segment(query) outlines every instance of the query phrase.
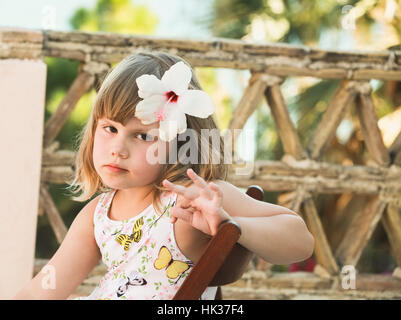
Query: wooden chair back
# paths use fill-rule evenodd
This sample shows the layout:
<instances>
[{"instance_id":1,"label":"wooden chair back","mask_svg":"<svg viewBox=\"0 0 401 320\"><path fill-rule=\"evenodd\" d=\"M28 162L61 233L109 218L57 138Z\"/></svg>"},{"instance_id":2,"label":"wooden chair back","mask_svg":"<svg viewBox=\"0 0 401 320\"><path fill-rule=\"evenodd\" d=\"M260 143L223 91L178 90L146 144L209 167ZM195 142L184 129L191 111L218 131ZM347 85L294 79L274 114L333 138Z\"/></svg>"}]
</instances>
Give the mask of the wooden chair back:
<instances>
[{"instance_id":1,"label":"wooden chair back","mask_svg":"<svg viewBox=\"0 0 401 320\"><path fill-rule=\"evenodd\" d=\"M215 236L211 239L202 256L185 279L183 283L172 300L198 300L208 286L218 286L215 300L222 300L222 295L220 286L228 284L239 280L246 269L254 254L239 244L237 242L241 234L241 227L233 220L228 220L220 225L219 229ZM253 185L248 188L246 193L253 198L258 200L263 201L263 189L257 185Z\"/></svg>"}]
</instances>

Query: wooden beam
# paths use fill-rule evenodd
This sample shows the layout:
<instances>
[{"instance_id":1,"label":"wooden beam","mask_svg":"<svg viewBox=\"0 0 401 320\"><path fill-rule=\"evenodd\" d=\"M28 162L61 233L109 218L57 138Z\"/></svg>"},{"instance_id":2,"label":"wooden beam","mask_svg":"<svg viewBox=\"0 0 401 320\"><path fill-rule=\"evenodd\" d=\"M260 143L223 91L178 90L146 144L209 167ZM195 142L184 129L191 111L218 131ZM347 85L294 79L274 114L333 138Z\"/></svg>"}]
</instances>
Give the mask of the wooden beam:
<instances>
[{"instance_id":1,"label":"wooden beam","mask_svg":"<svg viewBox=\"0 0 401 320\"><path fill-rule=\"evenodd\" d=\"M92 74L83 71L82 73L81 71L72 84L64 98L57 109L48 120L45 125L44 134L44 147L46 148L56 137L69 117L74 108L81 97L85 93L89 90L93 83L95 78Z\"/></svg>"},{"instance_id":2,"label":"wooden beam","mask_svg":"<svg viewBox=\"0 0 401 320\"><path fill-rule=\"evenodd\" d=\"M263 79L260 74L253 74L249 80L248 85L244 91L243 95L240 101L235 109L232 117L228 126L229 129L242 129L248 119L253 113L256 109L262 97L267 84Z\"/></svg>"},{"instance_id":3,"label":"wooden beam","mask_svg":"<svg viewBox=\"0 0 401 320\"><path fill-rule=\"evenodd\" d=\"M280 43L268 44L259 44L238 40L216 38L209 40L198 40L163 38L125 34L97 32L67 31L37 31L6 28L0 28L0 58L37 58L43 56L49 56L76 60L84 62L95 61L106 63L114 63L120 61L132 52L146 50L156 50L167 51L181 56L187 60L194 66L201 66L252 70L278 76L310 76L319 78L338 79L371 80L369 79L397 80L401 79L400 51L373 51L357 52L319 49Z\"/></svg>"},{"instance_id":4,"label":"wooden beam","mask_svg":"<svg viewBox=\"0 0 401 320\"><path fill-rule=\"evenodd\" d=\"M362 92L357 95L356 100L356 110L360 121L362 134L368 151L373 160L380 166L388 166L390 163L390 157L386 147L385 146L382 137L381 132L378 126L378 120L373 101L372 97L370 95L370 89L369 92Z\"/></svg>"},{"instance_id":5,"label":"wooden beam","mask_svg":"<svg viewBox=\"0 0 401 320\"><path fill-rule=\"evenodd\" d=\"M43 167L52 166L72 166L74 163L75 157L75 153L74 151L66 150L59 150L55 152L48 152L45 150L42 154L42 165Z\"/></svg>"},{"instance_id":6,"label":"wooden beam","mask_svg":"<svg viewBox=\"0 0 401 320\"><path fill-rule=\"evenodd\" d=\"M66 166L53 166L51 167L42 167L41 174L41 182L44 183L60 184L64 184L68 183L71 179L74 173L74 171L72 167Z\"/></svg>"},{"instance_id":7,"label":"wooden beam","mask_svg":"<svg viewBox=\"0 0 401 320\"><path fill-rule=\"evenodd\" d=\"M275 83L274 85L268 86L265 91L265 96L275 122L276 127L278 131L283 147L285 153L289 154L298 160L303 159L307 157L300 142L296 129L290 118L289 112L287 107L279 85Z\"/></svg>"},{"instance_id":8,"label":"wooden beam","mask_svg":"<svg viewBox=\"0 0 401 320\"><path fill-rule=\"evenodd\" d=\"M305 196L305 194L304 190L300 187L298 187L297 190L289 192L284 192L279 195L277 200L278 204L300 214L302 214L300 211L301 206Z\"/></svg>"},{"instance_id":9,"label":"wooden beam","mask_svg":"<svg viewBox=\"0 0 401 320\"><path fill-rule=\"evenodd\" d=\"M372 196L366 203L363 210L359 211L351 223L342 241L337 248L335 255L338 261L343 265L351 265L356 266L363 251L383 213L383 212L387 205L386 203L382 202L378 196Z\"/></svg>"},{"instance_id":10,"label":"wooden beam","mask_svg":"<svg viewBox=\"0 0 401 320\"><path fill-rule=\"evenodd\" d=\"M345 116L349 108L357 93L356 88L357 84L353 81L343 81L330 101L324 114L323 115L322 119L315 130L311 139L307 147L307 151L312 159L320 159L323 154L326 150L334 136L339 125Z\"/></svg>"},{"instance_id":11,"label":"wooden beam","mask_svg":"<svg viewBox=\"0 0 401 320\"><path fill-rule=\"evenodd\" d=\"M303 207L304 219L310 231L315 239L315 248L314 253L318 264L320 264L329 274L333 275L339 273L339 268L333 254L329 244L324 230L322 225L316 208L312 198L310 197L306 197L303 203Z\"/></svg>"},{"instance_id":12,"label":"wooden beam","mask_svg":"<svg viewBox=\"0 0 401 320\"><path fill-rule=\"evenodd\" d=\"M254 44L239 40L215 38L210 40L196 40L165 38L160 38L149 36L138 36L127 34L122 34L95 32L85 32L77 31L73 32L45 31L44 54L48 56L63 57L69 59L73 58L84 62L89 60L110 63L118 62L131 53L136 51L149 50L159 50L169 52L183 57L196 67L214 67L238 69L246 69L258 72L266 72L272 75L283 76L311 76L319 78L344 79L401 79L401 68L398 57L401 53L397 51L381 51L351 52L319 49L278 43L272 44Z\"/></svg>"},{"instance_id":13,"label":"wooden beam","mask_svg":"<svg viewBox=\"0 0 401 320\"><path fill-rule=\"evenodd\" d=\"M257 160L253 166L253 170L246 176L239 176L235 175L236 169L243 167L236 164L231 165L229 171L228 180L239 187L246 188L250 185L255 184L260 185L265 191L293 191L300 187L309 192L317 192L323 194L351 192L361 194L377 194L382 193L384 189L391 194L401 193L401 168L396 167L386 168L363 166L346 166L317 162L308 160L298 161L296 165L291 166L279 161Z\"/></svg>"},{"instance_id":14,"label":"wooden beam","mask_svg":"<svg viewBox=\"0 0 401 320\"><path fill-rule=\"evenodd\" d=\"M394 258L398 266L401 267L401 208L400 208L394 204L390 203L387 208L383 214L381 221L385 230L392 250L391 251Z\"/></svg>"},{"instance_id":15,"label":"wooden beam","mask_svg":"<svg viewBox=\"0 0 401 320\"><path fill-rule=\"evenodd\" d=\"M32 60L43 59L43 47L44 35L42 31L35 30L5 27L0 27L0 59L22 59L20 60L28 59Z\"/></svg>"},{"instance_id":16,"label":"wooden beam","mask_svg":"<svg viewBox=\"0 0 401 320\"><path fill-rule=\"evenodd\" d=\"M277 129L282 143L285 154L283 160L289 158L293 161L301 160L308 157L301 144L296 128L291 120L290 115L281 91L280 83L274 83L265 89L265 95L267 103L270 108ZM301 206L304 200L305 194L303 187L298 187L296 191L284 192L278 196L278 204L286 207L302 216Z\"/></svg>"},{"instance_id":17,"label":"wooden beam","mask_svg":"<svg viewBox=\"0 0 401 320\"><path fill-rule=\"evenodd\" d=\"M44 209L48 217L51 226L55 234L58 243L61 244L67 233L67 229L58 211L56 206L53 201L50 194L45 186L41 184L40 191L40 197L42 197L42 201L44 205Z\"/></svg>"},{"instance_id":18,"label":"wooden beam","mask_svg":"<svg viewBox=\"0 0 401 320\"><path fill-rule=\"evenodd\" d=\"M253 163L253 168L248 176L235 176L235 170L244 166L235 163L230 166L229 175L229 179L239 186L246 188L253 183L262 186L265 191L292 191L296 190L298 186L310 191L319 190L319 193L337 193L350 192L370 194L379 194L383 188L389 187L394 189L394 192L401 192L401 168L397 167L385 168L357 165L349 166L325 163L309 160L295 161L292 163L285 163L282 161L258 160ZM41 178L42 182L51 183L66 183L66 179L73 173L74 157L72 151L64 150L59 150L55 153L47 153L43 155L43 160L46 164L42 169L42 174Z\"/></svg>"},{"instance_id":19,"label":"wooden beam","mask_svg":"<svg viewBox=\"0 0 401 320\"><path fill-rule=\"evenodd\" d=\"M235 146L239 135L239 130L242 130L247 121L256 109L262 97L267 84L262 74L252 74L249 80L248 85L244 91L242 97L234 111L226 132L227 137L226 137L225 143L231 143L231 146Z\"/></svg>"}]
</instances>

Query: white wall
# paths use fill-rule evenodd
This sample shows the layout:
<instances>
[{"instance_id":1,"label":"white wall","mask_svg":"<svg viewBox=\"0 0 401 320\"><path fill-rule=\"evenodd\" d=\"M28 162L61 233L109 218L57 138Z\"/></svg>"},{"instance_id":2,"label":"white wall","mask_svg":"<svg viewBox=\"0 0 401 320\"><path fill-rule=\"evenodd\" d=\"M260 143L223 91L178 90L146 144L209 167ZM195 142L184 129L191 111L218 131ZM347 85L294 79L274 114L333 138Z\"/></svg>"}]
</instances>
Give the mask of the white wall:
<instances>
[{"instance_id":1,"label":"white wall","mask_svg":"<svg viewBox=\"0 0 401 320\"><path fill-rule=\"evenodd\" d=\"M9 60L0 60L0 175L1 179L0 186L0 299L8 299L13 297L25 283L31 279L33 270L36 234L40 179L45 96L46 72L46 64L42 61L7 59Z\"/></svg>"}]
</instances>

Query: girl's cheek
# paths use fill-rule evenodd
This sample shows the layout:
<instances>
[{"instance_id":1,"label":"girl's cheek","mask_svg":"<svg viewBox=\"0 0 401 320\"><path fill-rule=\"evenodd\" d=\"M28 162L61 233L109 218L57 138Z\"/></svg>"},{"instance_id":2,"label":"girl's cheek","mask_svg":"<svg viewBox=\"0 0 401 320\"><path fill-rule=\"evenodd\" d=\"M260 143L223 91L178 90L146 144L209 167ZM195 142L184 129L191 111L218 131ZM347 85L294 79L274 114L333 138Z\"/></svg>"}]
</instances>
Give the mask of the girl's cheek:
<instances>
[{"instance_id":1,"label":"girl's cheek","mask_svg":"<svg viewBox=\"0 0 401 320\"><path fill-rule=\"evenodd\" d=\"M141 150L141 162L145 168L146 167L152 166L151 162L149 158L150 151L149 148L143 148L145 149Z\"/></svg>"},{"instance_id":2,"label":"girl's cheek","mask_svg":"<svg viewBox=\"0 0 401 320\"><path fill-rule=\"evenodd\" d=\"M101 159L105 157L105 150L107 149L106 145L107 147L106 140L105 142L99 134L97 135L95 135L93 149L93 159L95 167L98 167L96 166L101 165L97 163L101 160Z\"/></svg>"},{"instance_id":3,"label":"girl's cheek","mask_svg":"<svg viewBox=\"0 0 401 320\"><path fill-rule=\"evenodd\" d=\"M163 164L168 162L168 155L169 149L168 151L168 146L165 142L161 142L160 140L150 145L147 149L147 153L150 158L149 165L154 165L156 161L157 163L158 164Z\"/></svg>"},{"instance_id":4,"label":"girl's cheek","mask_svg":"<svg viewBox=\"0 0 401 320\"><path fill-rule=\"evenodd\" d=\"M100 132L96 134L94 140L94 148L95 150L95 147L98 152L102 152L103 150L107 149L107 145L108 143L107 138Z\"/></svg>"}]
</instances>

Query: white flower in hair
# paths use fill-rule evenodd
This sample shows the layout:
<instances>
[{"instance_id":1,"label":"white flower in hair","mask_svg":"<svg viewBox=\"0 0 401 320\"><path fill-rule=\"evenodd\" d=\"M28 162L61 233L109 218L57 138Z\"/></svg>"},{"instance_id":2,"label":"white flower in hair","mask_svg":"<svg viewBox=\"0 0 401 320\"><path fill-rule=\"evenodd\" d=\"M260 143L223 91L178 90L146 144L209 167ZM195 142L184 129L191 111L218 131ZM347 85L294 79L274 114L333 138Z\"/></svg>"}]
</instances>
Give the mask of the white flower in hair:
<instances>
[{"instance_id":1,"label":"white flower in hair","mask_svg":"<svg viewBox=\"0 0 401 320\"><path fill-rule=\"evenodd\" d=\"M211 97L205 92L201 90L188 90L192 75L191 69L184 63L180 61L172 66L164 74L160 81L156 76L147 74L141 76L136 79L139 91L138 92L139 97L143 99L137 104L135 115L145 125L160 121L159 128L159 137L165 141L170 141L175 138L177 134L183 133L187 129L186 114L201 118L206 118L213 113L215 108Z\"/></svg>"}]
</instances>

